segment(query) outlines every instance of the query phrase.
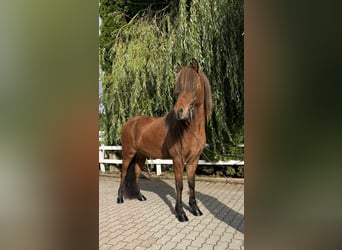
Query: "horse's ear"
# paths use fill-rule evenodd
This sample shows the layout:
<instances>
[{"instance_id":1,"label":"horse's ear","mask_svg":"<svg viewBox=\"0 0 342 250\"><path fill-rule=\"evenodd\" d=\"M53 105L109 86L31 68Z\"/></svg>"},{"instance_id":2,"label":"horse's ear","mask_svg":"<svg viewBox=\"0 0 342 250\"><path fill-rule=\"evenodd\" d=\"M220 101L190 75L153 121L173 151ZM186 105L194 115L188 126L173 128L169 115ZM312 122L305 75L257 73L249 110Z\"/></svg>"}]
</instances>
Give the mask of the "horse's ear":
<instances>
[{"instance_id":1,"label":"horse's ear","mask_svg":"<svg viewBox=\"0 0 342 250\"><path fill-rule=\"evenodd\" d=\"M193 58L191 64L191 66L197 71L195 72L199 72L199 66L197 60Z\"/></svg>"},{"instance_id":2,"label":"horse's ear","mask_svg":"<svg viewBox=\"0 0 342 250\"><path fill-rule=\"evenodd\" d=\"M178 63L177 62L178 72L180 72L183 67L183 66Z\"/></svg>"}]
</instances>

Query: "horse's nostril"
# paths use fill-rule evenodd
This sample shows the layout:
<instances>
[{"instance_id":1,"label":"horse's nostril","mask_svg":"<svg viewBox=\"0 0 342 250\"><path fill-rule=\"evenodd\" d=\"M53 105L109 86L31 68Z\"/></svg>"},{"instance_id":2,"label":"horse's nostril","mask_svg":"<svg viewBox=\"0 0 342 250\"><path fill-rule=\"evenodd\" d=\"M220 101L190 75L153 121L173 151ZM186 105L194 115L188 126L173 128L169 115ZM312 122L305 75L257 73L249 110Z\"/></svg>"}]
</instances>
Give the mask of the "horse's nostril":
<instances>
[{"instance_id":1,"label":"horse's nostril","mask_svg":"<svg viewBox=\"0 0 342 250\"><path fill-rule=\"evenodd\" d=\"M176 117L178 120L182 120L187 119L188 114L186 113L188 112L187 109L182 108L178 108L180 109L177 109L176 113Z\"/></svg>"},{"instance_id":2,"label":"horse's nostril","mask_svg":"<svg viewBox=\"0 0 342 250\"><path fill-rule=\"evenodd\" d=\"M183 112L184 112L183 108L179 108L177 111L177 119L182 119L183 117Z\"/></svg>"}]
</instances>

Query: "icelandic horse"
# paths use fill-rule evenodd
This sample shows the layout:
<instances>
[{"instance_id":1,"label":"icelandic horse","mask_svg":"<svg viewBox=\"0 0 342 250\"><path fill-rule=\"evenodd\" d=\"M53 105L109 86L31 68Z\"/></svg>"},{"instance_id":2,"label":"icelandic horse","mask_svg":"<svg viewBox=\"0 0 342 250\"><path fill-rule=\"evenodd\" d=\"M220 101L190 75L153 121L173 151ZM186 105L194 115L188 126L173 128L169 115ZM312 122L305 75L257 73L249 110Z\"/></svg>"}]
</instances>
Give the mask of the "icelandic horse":
<instances>
[{"instance_id":1,"label":"icelandic horse","mask_svg":"<svg viewBox=\"0 0 342 250\"><path fill-rule=\"evenodd\" d=\"M136 198L141 201L146 200L145 196L140 192L139 177L144 164L147 157L161 159L172 159L176 186L176 198L175 213L179 221L183 222L188 220L183 208L182 198L183 182L183 173L185 165L187 166L187 177L189 189L189 204L192 213L196 216L201 216L202 214L196 203L195 194L195 173L200 156L205 146L206 140L205 126L211 115L212 107L212 99L209 81L205 75L199 68L198 62L194 58L189 66L179 66L179 71L176 77L176 81L174 91L178 98L174 107L170 112L163 117L137 116L130 119L123 125L121 134L122 152L122 164L120 186L118 192L117 203L123 203L123 195L126 189L134 193Z\"/></svg>"}]
</instances>

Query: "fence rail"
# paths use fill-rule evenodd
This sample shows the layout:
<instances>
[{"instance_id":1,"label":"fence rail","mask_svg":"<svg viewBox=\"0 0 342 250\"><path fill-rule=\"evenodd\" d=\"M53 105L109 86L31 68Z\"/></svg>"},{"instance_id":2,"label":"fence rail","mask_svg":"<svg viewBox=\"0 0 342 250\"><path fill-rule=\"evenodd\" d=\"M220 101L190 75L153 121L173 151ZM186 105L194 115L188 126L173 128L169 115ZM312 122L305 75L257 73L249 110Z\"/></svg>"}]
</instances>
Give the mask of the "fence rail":
<instances>
[{"instance_id":1,"label":"fence rail","mask_svg":"<svg viewBox=\"0 0 342 250\"><path fill-rule=\"evenodd\" d=\"M114 164L121 165L123 160L119 159L106 159L105 156L105 151L121 151L123 147L119 146L107 146L101 145L99 148L99 162L101 171L104 172L105 168L104 164ZM204 165L225 166L244 166L244 161L236 160L223 161L213 162L208 162L203 160L199 160L197 165ZM148 164L156 165L156 174L159 175L161 174L161 165L173 165L173 161L170 159L149 159L145 162ZM240 143L239 147L244 147L244 145Z\"/></svg>"}]
</instances>

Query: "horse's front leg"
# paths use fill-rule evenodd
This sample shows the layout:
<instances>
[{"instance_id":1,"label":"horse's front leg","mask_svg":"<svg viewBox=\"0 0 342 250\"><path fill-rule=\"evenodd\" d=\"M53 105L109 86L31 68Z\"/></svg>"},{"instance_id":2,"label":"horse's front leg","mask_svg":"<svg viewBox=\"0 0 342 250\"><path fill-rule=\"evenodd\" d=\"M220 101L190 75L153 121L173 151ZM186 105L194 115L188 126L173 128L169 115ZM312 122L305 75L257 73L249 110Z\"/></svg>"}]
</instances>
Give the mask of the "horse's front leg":
<instances>
[{"instance_id":1,"label":"horse's front leg","mask_svg":"<svg viewBox=\"0 0 342 250\"><path fill-rule=\"evenodd\" d=\"M180 162L178 162L174 160L174 170L176 186L176 203L175 210L177 219L181 222L189 221L184 211L183 206L182 199L183 181L182 176L183 178L184 165Z\"/></svg>"},{"instance_id":2,"label":"horse's front leg","mask_svg":"<svg viewBox=\"0 0 342 250\"><path fill-rule=\"evenodd\" d=\"M191 212L196 216L201 216L202 214L202 213L198 207L197 204L195 196L195 174L199 158L199 157L192 162L188 164L187 169L187 173L189 189L189 205L192 211Z\"/></svg>"}]
</instances>

